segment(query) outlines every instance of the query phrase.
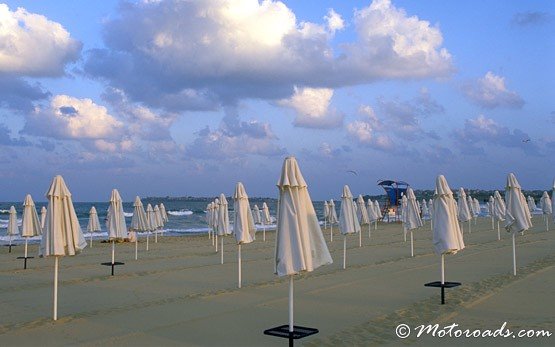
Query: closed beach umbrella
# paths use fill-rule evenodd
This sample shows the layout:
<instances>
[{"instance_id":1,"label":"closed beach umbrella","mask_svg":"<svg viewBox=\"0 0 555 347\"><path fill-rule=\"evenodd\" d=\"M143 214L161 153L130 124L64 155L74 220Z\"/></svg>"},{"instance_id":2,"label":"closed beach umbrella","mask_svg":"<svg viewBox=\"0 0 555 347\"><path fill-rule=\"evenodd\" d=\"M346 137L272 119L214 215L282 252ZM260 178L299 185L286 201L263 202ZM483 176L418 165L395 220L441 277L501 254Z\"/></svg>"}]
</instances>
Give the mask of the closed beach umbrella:
<instances>
[{"instance_id":1,"label":"closed beach umbrella","mask_svg":"<svg viewBox=\"0 0 555 347\"><path fill-rule=\"evenodd\" d=\"M26 269L27 263L27 259L33 257L28 257L28 238L41 235L42 231L35 205L31 195L27 194L24 201L23 208L21 235L25 238L25 251L23 259L24 259L24 269Z\"/></svg>"},{"instance_id":2,"label":"closed beach umbrella","mask_svg":"<svg viewBox=\"0 0 555 347\"><path fill-rule=\"evenodd\" d=\"M346 184L343 188L339 220L339 226L341 234L344 236L343 259L343 269L347 268L346 267L346 235L356 233L360 233L361 229L355 212L353 206L353 197L349 188Z\"/></svg>"},{"instance_id":3,"label":"closed beach umbrella","mask_svg":"<svg viewBox=\"0 0 555 347\"><path fill-rule=\"evenodd\" d=\"M211 202L207 205L206 212L206 221L208 225L208 234L210 240L212 237L212 232L213 224L212 226L213 216L213 203Z\"/></svg>"},{"instance_id":4,"label":"closed beach umbrella","mask_svg":"<svg viewBox=\"0 0 555 347\"><path fill-rule=\"evenodd\" d=\"M46 219L47 214L47 210L45 206L43 206L41 210L41 230L44 230ZM41 232L42 234L42 231Z\"/></svg>"},{"instance_id":5,"label":"closed beach umbrella","mask_svg":"<svg viewBox=\"0 0 555 347\"><path fill-rule=\"evenodd\" d=\"M406 242L406 236L407 232L406 227L406 221L407 213L408 201L406 195L407 194L404 194L401 199L400 209L401 211L401 220L403 227L404 238L404 242Z\"/></svg>"},{"instance_id":6,"label":"closed beach umbrella","mask_svg":"<svg viewBox=\"0 0 555 347\"><path fill-rule=\"evenodd\" d=\"M238 287L241 288L242 284L242 270L241 249L241 245L253 242L255 239L256 228L255 227L254 221L250 207L248 196L242 183L237 182L233 198L234 200L234 224L233 231L238 247Z\"/></svg>"},{"instance_id":7,"label":"closed beach umbrella","mask_svg":"<svg viewBox=\"0 0 555 347\"><path fill-rule=\"evenodd\" d=\"M168 222L169 219L168 216L166 209L163 203L160 203L159 206L160 211L162 219L164 224Z\"/></svg>"},{"instance_id":8,"label":"closed beach umbrella","mask_svg":"<svg viewBox=\"0 0 555 347\"><path fill-rule=\"evenodd\" d=\"M91 248L93 244L92 240L93 240L92 236L94 232L99 231L101 231L100 221L99 220L97 212L95 206L92 206L89 212L89 219L87 227L87 230L90 234L90 246Z\"/></svg>"},{"instance_id":9,"label":"closed beach umbrella","mask_svg":"<svg viewBox=\"0 0 555 347\"><path fill-rule=\"evenodd\" d=\"M376 208L374 203L370 198L367 203L367 211L368 219L370 223L374 223L374 227L376 231L377 228L377 223L378 217ZM369 240L371 237L371 232L369 227Z\"/></svg>"},{"instance_id":10,"label":"closed beach umbrella","mask_svg":"<svg viewBox=\"0 0 555 347\"><path fill-rule=\"evenodd\" d=\"M147 222L148 231L147 236L146 249L148 252L149 248L149 236L151 232L156 230L157 228L157 221L155 213L150 203L147 206L146 212Z\"/></svg>"},{"instance_id":11,"label":"closed beach umbrella","mask_svg":"<svg viewBox=\"0 0 555 347\"><path fill-rule=\"evenodd\" d=\"M159 229L161 231L164 225L163 219L161 214L160 212L159 205L155 205L153 209L154 215L154 223L156 224L152 225L155 227L155 243L157 243L157 237Z\"/></svg>"},{"instance_id":12,"label":"closed beach umbrella","mask_svg":"<svg viewBox=\"0 0 555 347\"><path fill-rule=\"evenodd\" d=\"M377 221L382 219L383 217L380 206L378 200L375 200L374 203L375 211L377 218L374 222L375 224L375 228L377 231Z\"/></svg>"},{"instance_id":13,"label":"closed beach umbrella","mask_svg":"<svg viewBox=\"0 0 555 347\"><path fill-rule=\"evenodd\" d=\"M333 224L339 223L338 222L338 220L335 205L333 199L330 199L329 203L330 215L329 213L330 233L330 242L333 242Z\"/></svg>"},{"instance_id":14,"label":"closed beach umbrella","mask_svg":"<svg viewBox=\"0 0 555 347\"><path fill-rule=\"evenodd\" d=\"M219 208L219 199L217 198L213 201L212 218L212 223L213 227L212 228L213 232L212 245L215 246L216 254L218 251L218 237L217 230L219 214L218 212Z\"/></svg>"},{"instance_id":15,"label":"closed beach umbrella","mask_svg":"<svg viewBox=\"0 0 555 347\"><path fill-rule=\"evenodd\" d=\"M275 257L275 273L279 276L289 276L289 333L294 332L293 317L293 275L303 272L310 272L323 265L332 263L332 259L322 234L314 208L308 192L307 185L302 175L295 157L289 157L284 160L280 178L277 184L279 191L279 199L277 213L277 223Z\"/></svg>"},{"instance_id":16,"label":"closed beach umbrella","mask_svg":"<svg viewBox=\"0 0 555 347\"><path fill-rule=\"evenodd\" d=\"M218 210L218 222L217 231L219 236L221 236L220 241L221 239L221 247L220 251L221 259L221 264L223 264L224 242L224 236L228 235L231 233L229 225L229 221L228 204L227 200L223 192L220 196Z\"/></svg>"},{"instance_id":17,"label":"closed beach umbrella","mask_svg":"<svg viewBox=\"0 0 555 347\"><path fill-rule=\"evenodd\" d=\"M53 320L57 320L57 307L58 271L59 257L64 256L74 256L86 247L86 242L74 209L71 194L61 176L55 176L49 189L46 194L48 201L47 216L39 250L39 256L44 257L55 256L54 291Z\"/></svg>"},{"instance_id":18,"label":"closed beach umbrella","mask_svg":"<svg viewBox=\"0 0 555 347\"><path fill-rule=\"evenodd\" d=\"M423 199L421 204L422 208L422 217L429 215L428 205L425 199Z\"/></svg>"},{"instance_id":19,"label":"closed beach umbrella","mask_svg":"<svg viewBox=\"0 0 555 347\"><path fill-rule=\"evenodd\" d=\"M516 257L515 234L527 230L533 226L529 214L526 212L528 207L520 186L514 174L510 173L507 178L507 183L505 189L505 201L506 205L505 214L505 228L507 232L512 233L513 247L513 273L516 277Z\"/></svg>"},{"instance_id":20,"label":"closed beach umbrella","mask_svg":"<svg viewBox=\"0 0 555 347\"><path fill-rule=\"evenodd\" d=\"M408 187L406 192L407 200L406 217L404 218L405 224L405 228L403 229L410 231L411 243L411 257L415 256L414 255L414 251L413 230L422 227L423 225L418 209L416 202L416 198L412 189L412 188Z\"/></svg>"},{"instance_id":21,"label":"closed beach umbrella","mask_svg":"<svg viewBox=\"0 0 555 347\"><path fill-rule=\"evenodd\" d=\"M470 220L472 219L472 215L469 208L467 201L466 194L462 186L459 190L457 207L458 209L458 214L457 214L459 222L463 223L468 221L469 223L469 232L471 232L471 227Z\"/></svg>"},{"instance_id":22,"label":"closed beach umbrella","mask_svg":"<svg viewBox=\"0 0 555 347\"><path fill-rule=\"evenodd\" d=\"M330 210L329 205L327 201L324 201L323 211L324 217L324 224L325 230L327 227L327 222L329 218L329 216Z\"/></svg>"},{"instance_id":23,"label":"closed beach umbrella","mask_svg":"<svg viewBox=\"0 0 555 347\"><path fill-rule=\"evenodd\" d=\"M436 254L441 255L441 284L445 285L444 254L454 254L465 248L463 237L458 221L458 212L455 206L455 200L452 192L444 176L440 174L436 180L436 188L433 203L433 240L434 250Z\"/></svg>"},{"instance_id":24,"label":"closed beach umbrella","mask_svg":"<svg viewBox=\"0 0 555 347\"><path fill-rule=\"evenodd\" d=\"M476 216L479 216L481 212L481 207L479 201L475 198L473 198L474 210L476 214Z\"/></svg>"},{"instance_id":25,"label":"closed beach umbrella","mask_svg":"<svg viewBox=\"0 0 555 347\"><path fill-rule=\"evenodd\" d=\"M498 240L500 240L500 222L504 222L505 220L505 212L506 208L505 203L501 195L498 191L494 191L494 214L496 221L497 219Z\"/></svg>"},{"instance_id":26,"label":"closed beach umbrella","mask_svg":"<svg viewBox=\"0 0 555 347\"><path fill-rule=\"evenodd\" d=\"M117 189L113 189L110 198L110 204L108 209L106 225L109 239L112 245L112 250L111 263L102 263L105 265L110 265L112 269L111 275L114 275L114 265L116 265L115 258L115 242L120 241L128 237L128 233L124 215L122 199Z\"/></svg>"},{"instance_id":27,"label":"closed beach umbrella","mask_svg":"<svg viewBox=\"0 0 555 347\"><path fill-rule=\"evenodd\" d=\"M271 223L271 219L269 210L268 206L265 201L262 206L262 215L263 235L263 242L265 242L266 241L265 234L266 229L266 225L268 225Z\"/></svg>"},{"instance_id":28,"label":"closed beach umbrella","mask_svg":"<svg viewBox=\"0 0 555 347\"><path fill-rule=\"evenodd\" d=\"M357 210L357 214L358 220L360 225L368 225L369 236L370 234L370 221L368 217L368 212L366 208L365 202L362 196L363 195L359 195L356 202L358 206ZM361 245L362 239L361 241L362 233L360 233L359 236L359 245Z\"/></svg>"},{"instance_id":29,"label":"closed beach umbrella","mask_svg":"<svg viewBox=\"0 0 555 347\"><path fill-rule=\"evenodd\" d=\"M546 224L546 231L549 231L549 218L552 213L553 213L552 206L552 202L547 192L548 191L544 191L540 201L540 205L543 213Z\"/></svg>"},{"instance_id":30,"label":"closed beach umbrella","mask_svg":"<svg viewBox=\"0 0 555 347\"><path fill-rule=\"evenodd\" d=\"M9 219L7 229L7 234L9 237L9 253L11 253L12 244L12 240L13 236L15 236L19 235L19 228L17 222L17 212L14 206L11 206L9 212Z\"/></svg>"},{"instance_id":31,"label":"closed beach umbrella","mask_svg":"<svg viewBox=\"0 0 555 347\"><path fill-rule=\"evenodd\" d=\"M139 259L138 258L138 232L147 232L150 230L146 213L143 205L141 200L139 196L136 196L133 206L134 207L133 214L131 221L130 228L133 232L137 233L135 236L135 260Z\"/></svg>"},{"instance_id":32,"label":"closed beach umbrella","mask_svg":"<svg viewBox=\"0 0 555 347\"><path fill-rule=\"evenodd\" d=\"M535 210L536 206L535 202L533 198L534 197L528 196L527 200L529 211L532 212Z\"/></svg>"},{"instance_id":33,"label":"closed beach umbrella","mask_svg":"<svg viewBox=\"0 0 555 347\"><path fill-rule=\"evenodd\" d=\"M494 230L495 226L494 227L495 209L495 202L494 197L490 195L487 206L488 208L488 214L490 215L492 226L492 230Z\"/></svg>"},{"instance_id":34,"label":"closed beach umbrella","mask_svg":"<svg viewBox=\"0 0 555 347\"><path fill-rule=\"evenodd\" d=\"M261 224L261 215L259 207L255 204L253 210L253 216L255 224Z\"/></svg>"}]
</instances>

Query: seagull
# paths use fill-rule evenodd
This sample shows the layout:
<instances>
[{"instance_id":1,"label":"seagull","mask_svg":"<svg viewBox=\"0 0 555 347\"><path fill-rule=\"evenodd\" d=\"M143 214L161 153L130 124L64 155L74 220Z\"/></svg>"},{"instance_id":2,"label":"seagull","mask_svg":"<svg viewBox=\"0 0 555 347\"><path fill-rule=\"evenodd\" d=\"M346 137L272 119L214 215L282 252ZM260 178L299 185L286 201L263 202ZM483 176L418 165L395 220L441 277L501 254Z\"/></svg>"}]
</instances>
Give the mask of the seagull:
<instances>
[{"instance_id":1,"label":"seagull","mask_svg":"<svg viewBox=\"0 0 555 347\"><path fill-rule=\"evenodd\" d=\"M358 176L358 173L356 171L352 170L348 170L345 172L352 173L355 175Z\"/></svg>"},{"instance_id":2,"label":"seagull","mask_svg":"<svg viewBox=\"0 0 555 347\"><path fill-rule=\"evenodd\" d=\"M527 138L529 139L523 139L522 141L523 143L527 143L531 141L531 139Z\"/></svg>"}]
</instances>

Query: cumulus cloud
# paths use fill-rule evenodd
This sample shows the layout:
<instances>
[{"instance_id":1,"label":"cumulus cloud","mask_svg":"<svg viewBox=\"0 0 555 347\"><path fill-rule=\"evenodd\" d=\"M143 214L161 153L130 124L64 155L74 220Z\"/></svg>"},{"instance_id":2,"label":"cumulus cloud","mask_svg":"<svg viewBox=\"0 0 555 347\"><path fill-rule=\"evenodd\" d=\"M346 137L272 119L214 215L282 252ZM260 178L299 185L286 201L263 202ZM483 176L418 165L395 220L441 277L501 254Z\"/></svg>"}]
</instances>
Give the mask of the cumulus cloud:
<instances>
[{"instance_id":1,"label":"cumulus cloud","mask_svg":"<svg viewBox=\"0 0 555 347\"><path fill-rule=\"evenodd\" d=\"M476 82L463 86L463 93L469 100L484 108L491 109L498 107L513 108L519 109L523 107L525 101L516 92L508 90L505 84L505 78L488 71L484 77L478 79Z\"/></svg>"},{"instance_id":2,"label":"cumulus cloud","mask_svg":"<svg viewBox=\"0 0 555 347\"><path fill-rule=\"evenodd\" d=\"M235 109L226 109L226 115L217 129L211 130L208 126L196 133L197 137L192 143L186 146L186 155L197 159L210 160L214 159L230 161L243 158L249 155L256 155L268 157L283 155L287 150L276 143L277 137L272 131L269 123L262 123L256 120L245 121L241 121Z\"/></svg>"},{"instance_id":3,"label":"cumulus cloud","mask_svg":"<svg viewBox=\"0 0 555 347\"><path fill-rule=\"evenodd\" d=\"M39 83L32 84L20 77L8 76L4 76L0 75L0 107L5 107L16 111L29 112L34 108L34 102L42 100L46 98L50 95L47 91L45 91Z\"/></svg>"},{"instance_id":4,"label":"cumulus cloud","mask_svg":"<svg viewBox=\"0 0 555 347\"><path fill-rule=\"evenodd\" d=\"M69 63L76 61L80 55L82 44L71 37L61 24L52 21L41 15L27 12L23 7L11 12L7 4L0 4L0 73L6 73L18 75L38 77L49 76L59 76L64 74L65 66Z\"/></svg>"},{"instance_id":5,"label":"cumulus cloud","mask_svg":"<svg viewBox=\"0 0 555 347\"><path fill-rule=\"evenodd\" d=\"M528 134L519 129L512 130L505 126L499 124L493 120L481 115L474 119L466 119L463 129L457 129L454 133L457 146L462 153L469 154L486 154L485 148L478 145L496 145L508 148L518 148L529 154L540 155L540 147L533 141L525 141L532 139Z\"/></svg>"},{"instance_id":6,"label":"cumulus cloud","mask_svg":"<svg viewBox=\"0 0 555 347\"><path fill-rule=\"evenodd\" d=\"M532 12L521 12L517 13L512 17L511 21L511 25L524 27L525 26L530 26L542 24L549 22L551 20L551 16L545 12L534 11Z\"/></svg>"},{"instance_id":7,"label":"cumulus cloud","mask_svg":"<svg viewBox=\"0 0 555 347\"><path fill-rule=\"evenodd\" d=\"M416 17L407 15L404 10L396 8L387 0L376 0L369 6L354 13L354 22L358 36L354 42L334 42L334 32L344 27L342 16L330 9L322 24L298 21L294 13L283 2L268 0L263 2L222 0L174 1L128 3L120 7L120 15L106 23L104 30L105 48L88 51L84 71L91 76L105 80L111 86L123 90L134 101L140 101L151 107L165 107L172 110L214 109L222 105L233 105L240 99L255 98L270 100L288 99L295 94L294 85L315 88L332 88L375 81L384 78L423 78L448 75L452 69L451 57L442 46L442 36L439 29ZM337 52L331 47L342 47Z\"/></svg>"},{"instance_id":8,"label":"cumulus cloud","mask_svg":"<svg viewBox=\"0 0 555 347\"><path fill-rule=\"evenodd\" d=\"M121 134L123 123L113 116L109 114L106 107L96 104L90 99L82 99L76 98L66 95L57 95L52 98L50 104L46 107L37 107L32 113L27 116L26 123L22 132L38 136L51 137L62 139L98 139L113 138Z\"/></svg>"},{"instance_id":9,"label":"cumulus cloud","mask_svg":"<svg viewBox=\"0 0 555 347\"><path fill-rule=\"evenodd\" d=\"M333 128L341 126L344 116L334 108L330 109L330 104L334 91L328 88L301 88L295 87L295 91L291 98L279 100L276 104L292 108L296 113L296 117L294 121L295 125L300 127L315 128Z\"/></svg>"},{"instance_id":10,"label":"cumulus cloud","mask_svg":"<svg viewBox=\"0 0 555 347\"><path fill-rule=\"evenodd\" d=\"M346 125L347 132L352 139L360 145L372 147L372 148L388 152L397 149L393 141L388 135L376 133L369 122L365 121L354 121Z\"/></svg>"}]
</instances>

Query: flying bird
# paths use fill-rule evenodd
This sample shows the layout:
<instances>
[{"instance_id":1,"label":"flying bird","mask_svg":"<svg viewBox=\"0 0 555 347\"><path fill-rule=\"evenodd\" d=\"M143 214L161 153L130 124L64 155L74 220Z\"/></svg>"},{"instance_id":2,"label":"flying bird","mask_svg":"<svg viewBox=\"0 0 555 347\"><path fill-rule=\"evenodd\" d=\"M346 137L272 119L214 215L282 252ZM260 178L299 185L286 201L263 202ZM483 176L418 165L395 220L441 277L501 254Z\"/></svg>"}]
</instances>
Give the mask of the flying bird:
<instances>
[{"instance_id":1,"label":"flying bird","mask_svg":"<svg viewBox=\"0 0 555 347\"><path fill-rule=\"evenodd\" d=\"M531 141L531 139L527 138L529 139L523 139L522 141L523 143L527 143Z\"/></svg>"},{"instance_id":2,"label":"flying bird","mask_svg":"<svg viewBox=\"0 0 555 347\"><path fill-rule=\"evenodd\" d=\"M356 171L352 170L348 170L345 172L350 173L352 173L357 176L358 176L358 173Z\"/></svg>"}]
</instances>

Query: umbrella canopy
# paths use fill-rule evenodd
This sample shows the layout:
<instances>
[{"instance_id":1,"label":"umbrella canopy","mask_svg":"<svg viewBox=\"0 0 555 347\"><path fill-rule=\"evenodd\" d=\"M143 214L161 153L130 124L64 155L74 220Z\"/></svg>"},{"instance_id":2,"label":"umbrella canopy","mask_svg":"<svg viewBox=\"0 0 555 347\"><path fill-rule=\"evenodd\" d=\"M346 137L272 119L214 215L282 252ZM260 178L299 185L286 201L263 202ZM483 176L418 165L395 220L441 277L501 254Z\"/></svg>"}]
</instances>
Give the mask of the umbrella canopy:
<instances>
[{"instance_id":1,"label":"umbrella canopy","mask_svg":"<svg viewBox=\"0 0 555 347\"><path fill-rule=\"evenodd\" d=\"M528 207L530 212L533 212L536 207L535 201L534 201L533 197L529 196L527 197L527 201Z\"/></svg>"},{"instance_id":2,"label":"umbrella canopy","mask_svg":"<svg viewBox=\"0 0 555 347\"><path fill-rule=\"evenodd\" d=\"M253 213L254 223L257 224L261 224L261 215L260 210L256 204L255 204L253 209Z\"/></svg>"},{"instance_id":3,"label":"umbrella canopy","mask_svg":"<svg viewBox=\"0 0 555 347\"><path fill-rule=\"evenodd\" d=\"M425 199L423 199L422 202L422 216L427 215L429 215L428 205Z\"/></svg>"},{"instance_id":4,"label":"umbrella canopy","mask_svg":"<svg viewBox=\"0 0 555 347\"><path fill-rule=\"evenodd\" d=\"M153 208L154 216L155 229L158 229L163 227L164 223L163 224L163 219L160 212L159 205L155 205L154 210Z\"/></svg>"},{"instance_id":5,"label":"umbrella canopy","mask_svg":"<svg viewBox=\"0 0 555 347\"><path fill-rule=\"evenodd\" d=\"M494 209L495 203L494 197L490 195L489 198L487 206L488 207L488 211L489 215L493 217L494 215L495 207Z\"/></svg>"},{"instance_id":6,"label":"umbrella canopy","mask_svg":"<svg viewBox=\"0 0 555 347\"><path fill-rule=\"evenodd\" d=\"M219 236L227 235L231 234L229 223L228 202L223 192L220 196L218 208L218 220L217 231Z\"/></svg>"},{"instance_id":7,"label":"umbrella canopy","mask_svg":"<svg viewBox=\"0 0 555 347\"><path fill-rule=\"evenodd\" d=\"M269 210L268 206L265 201L262 206L262 220L263 224L267 224L266 225L271 223L271 219Z\"/></svg>"},{"instance_id":8,"label":"umbrella canopy","mask_svg":"<svg viewBox=\"0 0 555 347\"><path fill-rule=\"evenodd\" d=\"M546 190L544 192L540 200L541 210L542 208L542 213L547 215L553 213L552 206L552 202Z\"/></svg>"},{"instance_id":9,"label":"umbrella canopy","mask_svg":"<svg viewBox=\"0 0 555 347\"><path fill-rule=\"evenodd\" d=\"M43 206L41 210L41 229L44 230L46 219L47 214L47 210L45 206Z\"/></svg>"},{"instance_id":10,"label":"umbrella canopy","mask_svg":"<svg viewBox=\"0 0 555 347\"><path fill-rule=\"evenodd\" d=\"M428 207L430 216L432 216L434 212L433 209L433 200L431 199L429 199L428 203Z\"/></svg>"},{"instance_id":11,"label":"umbrella canopy","mask_svg":"<svg viewBox=\"0 0 555 347\"><path fill-rule=\"evenodd\" d=\"M333 199L330 199L329 204L330 213L329 216L329 223L337 223L338 221L338 219L335 206Z\"/></svg>"},{"instance_id":12,"label":"umbrella canopy","mask_svg":"<svg viewBox=\"0 0 555 347\"><path fill-rule=\"evenodd\" d=\"M233 232L238 244L244 244L254 242L256 230L249 201L248 196L242 183L238 182L236 186L233 198L234 198L234 211L235 215Z\"/></svg>"},{"instance_id":13,"label":"umbrella canopy","mask_svg":"<svg viewBox=\"0 0 555 347\"><path fill-rule=\"evenodd\" d=\"M330 212L329 203L326 201L324 201L324 220L327 221L329 220L329 216Z\"/></svg>"},{"instance_id":14,"label":"umbrella canopy","mask_svg":"<svg viewBox=\"0 0 555 347\"><path fill-rule=\"evenodd\" d=\"M458 210L457 217L460 222L464 222L468 221L473 218L472 217L467 201L466 194L462 186L459 190L458 199L458 205L457 203Z\"/></svg>"},{"instance_id":15,"label":"umbrella canopy","mask_svg":"<svg viewBox=\"0 0 555 347\"><path fill-rule=\"evenodd\" d=\"M377 219L378 221L378 215L377 215L375 206L373 202L369 199L368 202L367 214L368 216L369 222L375 222Z\"/></svg>"},{"instance_id":16,"label":"umbrella canopy","mask_svg":"<svg viewBox=\"0 0 555 347\"><path fill-rule=\"evenodd\" d=\"M205 216L207 224L210 226L208 227L212 227L212 202L208 204L206 210L206 216Z\"/></svg>"},{"instance_id":17,"label":"umbrella canopy","mask_svg":"<svg viewBox=\"0 0 555 347\"><path fill-rule=\"evenodd\" d=\"M21 234L24 237L31 237L41 235L42 231L35 205L31 195L27 194L23 205L24 207L22 219L22 223Z\"/></svg>"},{"instance_id":18,"label":"umbrella canopy","mask_svg":"<svg viewBox=\"0 0 555 347\"><path fill-rule=\"evenodd\" d=\"M465 248L463 238L457 218L457 210L455 206L455 200L446 180L443 175L439 175L436 180L436 191L434 195L433 206L433 241L435 253L440 255L445 254L453 254Z\"/></svg>"},{"instance_id":19,"label":"umbrella canopy","mask_svg":"<svg viewBox=\"0 0 555 347\"><path fill-rule=\"evenodd\" d=\"M279 191L275 255L275 271L278 276L292 275L304 271L310 272L323 265L333 263L332 259L326 244L304 179L294 157L288 157L284 161L280 178L277 184Z\"/></svg>"},{"instance_id":20,"label":"umbrella canopy","mask_svg":"<svg viewBox=\"0 0 555 347\"><path fill-rule=\"evenodd\" d=\"M479 201L475 198L473 198L473 202L474 210L477 217L479 215L481 211L481 207Z\"/></svg>"},{"instance_id":21,"label":"umbrella canopy","mask_svg":"<svg viewBox=\"0 0 555 347\"><path fill-rule=\"evenodd\" d=\"M147 225L147 230L152 231L156 229L157 229L157 224L155 212L150 203L148 204L147 205L146 213Z\"/></svg>"},{"instance_id":22,"label":"umbrella canopy","mask_svg":"<svg viewBox=\"0 0 555 347\"><path fill-rule=\"evenodd\" d=\"M217 198L213 201L212 206L212 227L215 228L217 227L218 223L218 217L219 217L218 213L219 203L219 199Z\"/></svg>"},{"instance_id":23,"label":"umbrella canopy","mask_svg":"<svg viewBox=\"0 0 555 347\"><path fill-rule=\"evenodd\" d=\"M166 211L166 209L163 203L160 203L159 207L162 219L164 224L169 221L168 215Z\"/></svg>"},{"instance_id":24,"label":"umbrella canopy","mask_svg":"<svg viewBox=\"0 0 555 347\"><path fill-rule=\"evenodd\" d=\"M358 220L360 224L361 225L365 225L370 223L368 216L368 213L366 208L364 199L363 199L362 195L359 195L356 202L358 206L357 212Z\"/></svg>"},{"instance_id":25,"label":"umbrella canopy","mask_svg":"<svg viewBox=\"0 0 555 347\"><path fill-rule=\"evenodd\" d=\"M475 217L477 215L477 211L476 211L474 202L473 198L469 195L467 197L467 203L469 210L471 214L471 216Z\"/></svg>"},{"instance_id":26,"label":"umbrella canopy","mask_svg":"<svg viewBox=\"0 0 555 347\"><path fill-rule=\"evenodd\" d=\"M99 231L102 229L101 228L97 212L95 207L93 206L92 206L89 212L89 219L87 229L87 231L93 233L91 232Z\"/></svg>"},{"instance_id":27,"label":"umbrella canopy","mask_svg":"<svg viewBox=\"0 0 555 347\"><path fill-rule=\"evenodd\" d=\"M518 182L514 174L510 173L507 178L507 182L505 192L506 209L505 212L505 227L507 231L515 233L524 231L532 227L530 216L527 212L527 203L521 191L521 187Z\"/></svg>"},{"instance_id":28,"label":"umbrella canopy","mask_svg":"<svg viewBox=\"0 0 555 347\"><path fill-rule=\"evenodd\" d=\"M401 199L401 220L405 225L406 223L406 218L408 214L407 212L408 202L406 194L404 194Z\"/></svg>"},{"instance_id":29,"label":"umbrella canopy","mask_svg":"<svg viewBox=\"0 0 555 347\"><path fill-rule=\"evenodd\" d=\"M380 206L378 200L375 200L374 202L375 212L377 216L377 219L381 219L383 217L382 215Z\"/></svg>"},{"instance_id":30,"label":"umbrella canopy","mask_svg":"<svg viewBox=\"0 0 555 347\"><path fill-rule=\"evenodd\" d=\"M136 231L148 231L149 229L146 213L143 205L141 200L139 196L136 196L133 206L134 207L132 219L131 220L130 229Z\"/></svg>"},{"instance_id":31,"label":"umbrella canopy","mask_svg":"<svg viewBox=\"0 0 555 347\"><path fill-rule=\"evenodd\" d=\"M498 191L494 191L494 203L495 201L494 208L494 214L495 218L499 221L504 221L505 219L505 214L506 206L504 201L502 197Z\"/></svg>"},{"instance_id":32,"label":"umbrella canopy","mask_svg":"<svg viewBox=\"0 0 555 347\"><path fill-rule=\"evenodd\" d=\"M349 188L347 184L343 188L342 198L340 212L339 221L339 225L341 233L345 235L355 233L360 233L361 229L353 204L353 197Z\"/></svg>"},{"instance_id":33,"label":"umbrella canopy","mask_svg":"<svg viewBox=\"0 0 555 347\"><path fill-rule=\"evenodd\" d=\"M123 239L128 237L128 235L123 208L123 205L121 197L117 189L113 189L111 193L110 202L107 215L106 227L108 232L109 240Z\"/></svg>"},{"instance_id":34,"label":"umbrella canopy","mask_svg":"<svg viewBox=\"0 0 555 347\"><path fill-rule=\"evenodd\" d=\"M416 198L412 189L412 188L408 187L406 192L407 200L406 215L404 219L405 227L406 230L411 230L419 228L423 226L423 224L418 210Z\"/></svg>"},{"instance_id":35,"label":"umbrella canopy","mask_svg":"<svg viewBox=\"0 0 555 347\"><path fill-rule=\"evenodd\" d=\"M17 212L14 206L11 206L9 212L9 220L7 228L7 235L19 235L19 228L17 222Z\"/></svg>"},{"instance_id":36,"label":"umbrella canopy","mask_svg":"<svg viewBox=\"0 0 555 347\"><path fill-rule=\"evenodd\" d=\"M39 250L39 256L43 257L52 256L59 256L74 255L86 247L86 243L74 209L71 194L61 176L56 176L53 180L49 189L46 194L48 201L47 216Z\"/></svg>"}]
</instances>

